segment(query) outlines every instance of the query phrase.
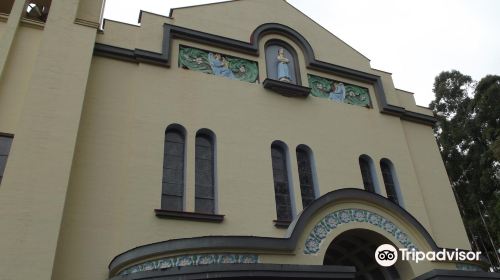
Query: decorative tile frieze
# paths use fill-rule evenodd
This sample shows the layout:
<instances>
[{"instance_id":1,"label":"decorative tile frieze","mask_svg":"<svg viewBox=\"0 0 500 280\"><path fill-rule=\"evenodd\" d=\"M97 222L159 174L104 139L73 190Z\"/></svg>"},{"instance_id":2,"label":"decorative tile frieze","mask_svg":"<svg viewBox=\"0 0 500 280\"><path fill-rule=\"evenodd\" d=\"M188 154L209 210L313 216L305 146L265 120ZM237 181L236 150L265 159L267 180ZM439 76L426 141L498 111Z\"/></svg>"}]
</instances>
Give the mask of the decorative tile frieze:
<instances>
[{"instance_id":1,"label":"decorative tile frieze","mask_svg":"<svg viewBox=\"0 0 500 280\"><path fill-rule=\"evenodd\" d=\"M185 255L163 258L142 263L123 270L119 275L126 275L139 272L166 269L176 267L194 266L216 264L252 264L259 263L259 256L254 254L243 254L222 253L218 254L205 254Z\"/></svg>"},{"instance_id":2,"label":"decorative tile frieze","mask_svg":"<svg viewBox=\"0 0 500 280\"><path fill-rule=\"evenodd\" d=\"M365 88L350 84L341 82L326 78L308 74L308 78L309 86L311 89L311 95L317 97L328 99L335 102L342 103L371 108L372 107L369 93L367 88Z\"/></svg>"},{"instance_id":3,"label":"decorative tile frieze","mask_svg":"<svg viewBox=\"0 0 500 280\"><path fill-rule=\"evenodd\" d=\"M458 270L469 271L485 271L481 267L476 265L465 263L458 263L457 262L456 267Z\"/></svg>"},{"instance_id":4,"label":"decorative tile frieze","mask_svg":"<svg viewBox=\"0 0 500 280\"><path fill-rule=\"evenodd\" d=\"M321 219L313 228L309 235L306 239L305 244L304 253L308 255L313 255L319 252L322 243L333 230L340 226L354 222L363 223L368 223L380 228L396 238L405 248L418 250L415 244L411 240L408 234L398 227L391 221L380 215L367 210L351 208L352 209L346 209L340 210L330 213Z\"/></svg>"},{"instance_id":5,"label":"decorative tile frieze","mask_svg":"<svg viewBox=\"0 0 500 280\"><path fill-rule=\"evenodd\" d=\"M180 45L179 48L179 58L178 63L181 68L187 69L204 73L252 83L257 83L259 74L257 62L252 61L215 52L212 52L196 48Z\"/></svg>"}]
</instances>

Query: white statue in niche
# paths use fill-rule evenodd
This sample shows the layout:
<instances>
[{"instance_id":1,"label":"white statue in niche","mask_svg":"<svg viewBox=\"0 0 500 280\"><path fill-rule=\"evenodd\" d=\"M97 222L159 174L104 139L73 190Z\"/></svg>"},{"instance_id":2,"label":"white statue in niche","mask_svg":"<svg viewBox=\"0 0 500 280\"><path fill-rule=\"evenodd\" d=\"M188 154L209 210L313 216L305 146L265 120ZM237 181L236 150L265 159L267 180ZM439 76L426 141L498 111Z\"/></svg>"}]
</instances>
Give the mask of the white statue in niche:
<instances>
[{"instance_id":1,"label":"white statue in niche","mask_svg":"<svg viewBox=\"0 0 500 280\"><path fill-rule=\"evenodd\" d=\"M291 83L292 81L289 72L289 65L288 67L289 59L285 57L285 52L283 48L278 49L278 57L277 55L278 65L278 80L281 81Z\"/></svg>"}]
</instances>

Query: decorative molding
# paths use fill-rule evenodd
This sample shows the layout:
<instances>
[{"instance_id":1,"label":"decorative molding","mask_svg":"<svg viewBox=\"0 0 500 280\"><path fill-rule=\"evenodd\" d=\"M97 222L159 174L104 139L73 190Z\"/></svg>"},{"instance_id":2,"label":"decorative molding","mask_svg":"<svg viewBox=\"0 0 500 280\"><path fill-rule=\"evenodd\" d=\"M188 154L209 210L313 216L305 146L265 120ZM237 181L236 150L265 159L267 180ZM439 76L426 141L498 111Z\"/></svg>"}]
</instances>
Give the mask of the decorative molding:
<instances>
[{"instance_id":1,"label":"decorative molding","mask_svg":"<svg viewBox=\"0 0 500 280\"><path fill-rule=\"evenodd\" d=\"M381 113L393 115L405 120L433 126L437 120L432 116L406 110L405 108L388 104L385 92L382 83L381 77L373 74L317 60L315 56L312 48L308 42L301 34L289 27L278 23L269 23L263 24L256 28L250 37L249 43L217 35L207 33L165 23L164 28L162 47L161 53L138 49L131 50L104 44L96 43L94 49L94 54L128 61L148 63L166 67L170 66L171 47L173 39L181 39L247 54L259 56L259 42L262 37L268 34L277 34L282 35L290 39L300 46L303 51L306 62L306 68L334 74L341 77L355 80L373 85Z\"/></svg>"},{"instance_id":2,"label":"decorative molding","mask_svg":"<svg viewBox=\"0 0 500 280\"><path fill-rule=\"evenodd\" d=\"M0 22L7 22L8 20L9 14L4 13L0 13Z\"/></svg>"},{"instance_id":3,"label":"decorative molding","mask_svg":"<svg viewBox=\"0 0 500 280\"><path fill-rule=\"evenodd\" d=\"M280 220L273 220L275 227L280 228L288 228L292 221Z\"/></svg>"},{"instance_id":4,"label":"decorative molding","mask_svg":"<svg viewBox=\"0 0 500 280\"><path fill-rule=\"evenodd\" d=\"M291 97L297 97L304 98L308 96L311 90L309 87L306 87L298 85L280 81L267 78L266 78L263 83L264 88L271 90L280 94L284 96Z\"/></svg>"},{"instance_id":5,"label":"decorative molding","mask_svg":"<svg viewBox=\"0 0 500 280\"><path fill-rule=\"evenodd\" d=\"M176 219L185 220L197 221L206 222L221 223L224 219L224 215L214 214L203 213L189 212L175 211L160 209L155 209L155 213L157 217L162 218Z\"/></svg>"},{"instance_id":6,"label":"decorative molding","mask_svg":"<svg viewBox=\"0 0 500 280\"><path fill-rule=\"evenodd\" d=\"M340 226L354 222L361 223L368 223L380 228L396 238L404 247L410 250L419 250L411 240L408 234L397 226L390 220L376 213L362 209L350 208L340 210L330 213L321 219L314 227L305 241L304 254L309 255L314 255L318 253L323 242L332 231Z\"/></svg>"},{"instance_id":7,"label":"decorative molding","mask_svg":"<svg viewBox=\"0 0 500 280\"><path fill-rule=\"evenodd\" d=\"M76 18L74 22L76 24L77 24L93 28L98 29L99 27L99 22L95 22L82 19L78 18Z\"/></svg>"},{"instance_id":8,"label":"decorative molding","mask_svg":"<svg viewBox=\"0 0 500 280\"><path fill-rule=\"evenodd\" d=\"M221 264L253 264L260 263L258 255L250 254L216 253L218 254L205 254L185 255L163 258L138 264L128 268L119 273L119 275L126 275L140 272L165 269L176 267L178 267Z\"/></svg>"},{"instance_id":9,"label":"decorative molding","mask_svg":"<svg viewBox=\"0 0 500 280\"><path fill-rule=\"evenodd\" d=\"M38 29L43 30L45 26L45 22L31 19L24 17L20 21L23 26L25 26L32 27Z\"/></svg>"},{"instance_id":10,"label":"decorative molding","mask_svg":"<svg viewBox=\"0 0 500 280\"><path fill-rule=\"evenodd\" d=\"M249 236L207 236L169 240L140 246L129 250L118 255L110 262L109 266L110 274L113 275L129 263L138 262L145 259L150 259L160 255L172 255L183 251L192 250L225 250L229 249L233 250L274 252L278 254L284 253L288 254L294 252L304 233L305 229L317 213L329 205L338 205L344 202L351 202L356 201L362 204L371 204L378 208L382 209L397 216L402 220L412 226L413 231L419 235L420 239L426 241L428 245L432 250L437 251L441 249L439 248L431 236L421 224L411 214L401 207L382 196L357 188L345 188L330 192L318 198L303 211L290 226L288 236L284 238Z\"/></svg>"}]
</instances>

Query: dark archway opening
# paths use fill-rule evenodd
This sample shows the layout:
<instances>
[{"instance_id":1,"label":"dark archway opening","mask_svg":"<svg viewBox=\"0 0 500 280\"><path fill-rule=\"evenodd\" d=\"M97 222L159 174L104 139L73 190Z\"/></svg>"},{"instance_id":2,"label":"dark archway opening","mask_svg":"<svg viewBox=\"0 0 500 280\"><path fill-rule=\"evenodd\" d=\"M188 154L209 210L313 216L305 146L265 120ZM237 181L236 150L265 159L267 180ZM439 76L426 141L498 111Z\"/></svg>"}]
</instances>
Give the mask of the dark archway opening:
<instances>
[{"instance_id":1,"label":"dark archway opening","mask_svg":"<svg viewBox=\"0 0 500 280\"><path fill-rule=\"evenodd\" d=\"M327 249L323 263L325 265L333 265L354 266L357 270L355 279L360 280L388 280L401 279L400 274L395 266L387 267L380 266L375 259L375 252L378 246L385 244L393 244L381 235L369 230L359 229L355 229L344 232L334 239Z\"/></svg>"}]
</instances>

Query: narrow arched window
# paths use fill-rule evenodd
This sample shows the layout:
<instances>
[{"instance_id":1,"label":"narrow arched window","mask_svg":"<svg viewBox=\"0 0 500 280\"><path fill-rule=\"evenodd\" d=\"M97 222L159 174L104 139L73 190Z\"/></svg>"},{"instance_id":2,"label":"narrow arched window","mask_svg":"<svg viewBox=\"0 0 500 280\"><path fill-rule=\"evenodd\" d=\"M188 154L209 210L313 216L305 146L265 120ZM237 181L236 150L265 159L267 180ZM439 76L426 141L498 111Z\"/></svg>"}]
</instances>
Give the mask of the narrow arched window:
<instances>
[{"instance_id":1,"label":"narrow arched window","mask_svg":"<svg viewBox=\"0 0 500 280\"><path fill-rule=\"evenodd\" d=\"M297 159L298 169L300 184L302 203L304 209L307 207L315 200L316 196L315 180L312 153L311 149L305 145L299 145L296 149L296 153Z\"/></svg>"},{"instance_id":2,"label":"narrow arched window","mask_svg":"<svg viewBox=\"0 0 500 280\"><path fill-rule=\"evenodd\" d=\"M267 77L271 79L293 84L300 84L298 63L296 53L292 47L282 41L276 40L272 40L267 42L265 47L266 61Z\"/></svg>"},{"instance_id":3,"label":"narrow arched window","mask_svg":"<svg viewBox=\"0 0 500 280\"><path fill-rule=\"evenodd\" d=\"M361 174L362 175L363 185L366 191L377 193L378 189L376 177L372 159L369 156L365 155L361 155L359 158L359 162Z\"/></svg>"},{"instance_id":4,"label":"narrow arched window","mask_svg":"<svg viewBox=\"0 0 500 280\"><path fill-rule=\"evenodd\" d=\"M195 212L214 214L216 210L215 197L215 147L214 143L215 137L211 131L204 129L196 133L195 154Z\"/></svg>"},{"instance_id":5,"label":"narrow arched window","mask_svg":"<svg viewBox=\"0 0 500 280\"><path fill-rule=\"evenodd\" d=\"M163 176L162 185L162 191L161 208L165 210L178 211L182 211L184 202L184 191L185 157L185 130L181 125L174 124L167 127L165 134L164 151Z\"/></svg>"},{"instance_id":6,"label":"narrow arched window","mask_svg":"<svg viewBox=\"0 0 500 280\"><path fill-rule=\"evenodd\" d=\"M385 186L388 199L402 206L402 199L400 193L398 181L395 173L394 166L390 160L386 159L381 159L380 164L381 170Z\"/></svg>"},{"instance_id":7,"label":"narrow arched window","mask_svg":"<svg viewBox=\"0 0 500 280\"><path fill-rule=\"evenodd\" d=\"M276 206L277 216L277 222L288 222L292 220L292 208L290 190L289 177L287 165L287 152L286 145L279 141L275 141L271 146L272 165L273 171L274 186Z\"/></svg>"}]
</instances>

